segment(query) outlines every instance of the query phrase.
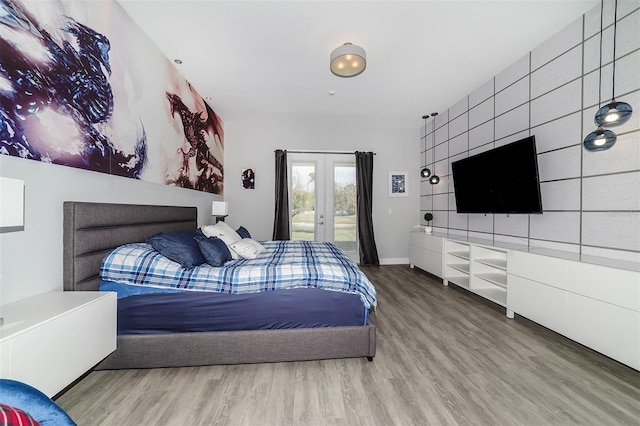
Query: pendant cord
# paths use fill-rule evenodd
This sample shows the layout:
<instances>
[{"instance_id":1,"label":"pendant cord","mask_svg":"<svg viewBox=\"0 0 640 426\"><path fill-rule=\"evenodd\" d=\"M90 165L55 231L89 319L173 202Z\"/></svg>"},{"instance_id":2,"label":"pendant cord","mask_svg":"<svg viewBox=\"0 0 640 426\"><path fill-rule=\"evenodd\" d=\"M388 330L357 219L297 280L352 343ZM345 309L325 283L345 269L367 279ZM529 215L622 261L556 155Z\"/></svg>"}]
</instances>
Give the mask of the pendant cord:
<instances>
[{"instance_id":1,"label":"pendant cord","mask_svg":"<svg viewBox=\"0 0 640 426\"><path fill-rule=\"evenodd\" d=\"M439 113L435 112L430 114L433 119L432 122L433 122L432 141L432 162L434 170L433 172L435 176L435 123L436 117Z\"/></svg>"},{"instance_id":2,"label":"pendant cord","mask_svg":"<svg viewBox=\"0 0 640 426\"><path fill-rule=\"evenodd\" d=\"M615 0L614 7L614 15L613 38L613 52L612 75L612 101L615 101L615 76L616 54L616 45L617 23L617 4L618 0Z\"/></svg>"},{"instance_id":3,"label":"pendant cord","mask_svg":"<svg viewBox=\"0 0 640 426\"><path fill-rule=\"evenodd\" d=\"M600 61L599 74L598 107L600 110L601 106L601 102L602 80L602 48L603 30L603 26L604 4L604 0L601 0L601 10L600 33L600 41L599 39L600 44L599 49L600 49L599 54L600 55L599 60Z\"/></svg>"},{"instance_id":4,"label":"pendant cord","mask_svg":"<svg viewBox=\"0 0 640 426\"><path fill-rule=\"evenodd\" d=\"M424 116L423 115L424 120L425 130L425 167L429 166L428 165L427 158L427 152L428 150L426 144L426 139L427 125L427 121L429 116L428 114Z\"/></svg>"}]
</instances>

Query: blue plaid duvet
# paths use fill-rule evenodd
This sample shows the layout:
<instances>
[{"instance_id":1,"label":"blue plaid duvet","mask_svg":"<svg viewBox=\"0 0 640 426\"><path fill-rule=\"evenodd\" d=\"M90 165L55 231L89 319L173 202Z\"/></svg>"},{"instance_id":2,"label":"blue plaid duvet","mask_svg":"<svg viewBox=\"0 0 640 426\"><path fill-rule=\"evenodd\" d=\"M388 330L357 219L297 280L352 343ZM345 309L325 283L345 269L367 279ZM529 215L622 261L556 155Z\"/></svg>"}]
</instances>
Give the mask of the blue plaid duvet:
<instances>
[{"instance_id":1,"label":"blue plaid duvet","mask_svg":"<svg viewBox=\"0 0 640 426\"><path fill-rule=\"evenodd\" d=\"M300 241L268 241L262 243L267 249L255 259L238 259L227 263L222 267L212 267L206 264L187 270L162 255L146 243L136 243L124 245L114 250L104 258L101 267L101 280L123 284L172 289L203 291L238 294L304 287L309 287L358 294L367 309L376 305L376 290L367 278L347 256L343 251L331 243Z\"/></svg>"}]
</instances>

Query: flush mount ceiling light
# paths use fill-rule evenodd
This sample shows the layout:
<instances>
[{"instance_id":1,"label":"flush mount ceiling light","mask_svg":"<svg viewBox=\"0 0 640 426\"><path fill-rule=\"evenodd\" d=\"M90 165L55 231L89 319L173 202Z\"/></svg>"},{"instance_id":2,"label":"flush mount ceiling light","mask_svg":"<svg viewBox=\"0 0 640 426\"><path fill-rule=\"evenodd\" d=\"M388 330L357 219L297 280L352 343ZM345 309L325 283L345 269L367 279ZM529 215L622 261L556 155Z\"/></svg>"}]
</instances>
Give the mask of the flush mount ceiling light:
<instances>
[{"instance_id":1,"label":"flush mount ceiling light","mask_svg":"<svg viewBox=\"0 0 640 426\"><path fill-rule=\"evenodd\" d=\"M330 56L330 69L333 74L340 77L353 77L362 73L366 67L366 51L361 47L348 42L343 45L333 50Z\"/></svg>"}]
</instances>

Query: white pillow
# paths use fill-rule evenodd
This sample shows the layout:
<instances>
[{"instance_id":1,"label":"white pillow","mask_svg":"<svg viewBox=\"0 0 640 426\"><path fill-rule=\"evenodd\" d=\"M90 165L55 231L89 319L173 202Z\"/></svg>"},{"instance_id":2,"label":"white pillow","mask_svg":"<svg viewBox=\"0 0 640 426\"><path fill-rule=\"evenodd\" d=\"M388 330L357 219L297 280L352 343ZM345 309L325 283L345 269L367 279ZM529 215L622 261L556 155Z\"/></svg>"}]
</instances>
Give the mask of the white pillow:
<instances>
[{"instance_id":1,"label":"white pillow","mask_svg":"<svg viewBox=\"0 0 640 426\"><path fill-rule=\"evenodd\" d=\"M229 245L231 251L236 253L240 256L247 259L254 259L260 254L265 251L265 247L258 242L249 238L245 238L233 243Z\"/></svg>"},{"instance_id":2,"label":"white pillow","mask_svg":"<svg viewBox=\"0 0 640 426\"><path fill-rule=\"evenodd\" d=\"M230 244L241 240L241 238L236 231L224 222L218 222L217 224L204 226L201 229L204 235L208 237L216 237L222 240L230 249L231 254L233 259L237 259L239 255L230 248Z\"/></svg>"}]
</instances>

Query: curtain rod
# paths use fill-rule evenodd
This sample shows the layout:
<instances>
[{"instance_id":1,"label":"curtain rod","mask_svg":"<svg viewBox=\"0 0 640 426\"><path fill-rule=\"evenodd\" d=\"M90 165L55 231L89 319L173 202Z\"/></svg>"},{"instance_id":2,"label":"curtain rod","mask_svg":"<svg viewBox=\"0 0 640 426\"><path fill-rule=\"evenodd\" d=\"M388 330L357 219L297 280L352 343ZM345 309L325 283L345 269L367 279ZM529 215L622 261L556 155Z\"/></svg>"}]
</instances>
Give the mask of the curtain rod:
<instances>
[{"instance_id":1,"label":"curtain rod","mask_svg":"<svg viewBox=\"0 0 640 426\"><path fill-rule=\"evenodd\" d=\"M350 152L344 151L332 151L328 150L326 151L308 150L310 151L302 150L284 150L288 153L292 153L311 154L338 154L342 155L342 154L346 155L348 154L352 155L355 154L355 151ZM377 153L373 153L374 156Z\"/></svg>"}]
</instances>

